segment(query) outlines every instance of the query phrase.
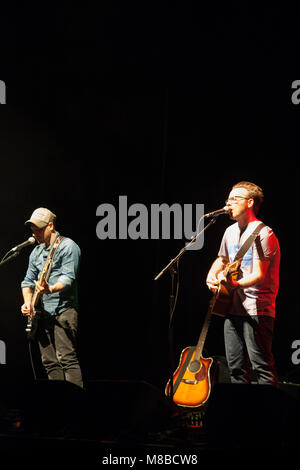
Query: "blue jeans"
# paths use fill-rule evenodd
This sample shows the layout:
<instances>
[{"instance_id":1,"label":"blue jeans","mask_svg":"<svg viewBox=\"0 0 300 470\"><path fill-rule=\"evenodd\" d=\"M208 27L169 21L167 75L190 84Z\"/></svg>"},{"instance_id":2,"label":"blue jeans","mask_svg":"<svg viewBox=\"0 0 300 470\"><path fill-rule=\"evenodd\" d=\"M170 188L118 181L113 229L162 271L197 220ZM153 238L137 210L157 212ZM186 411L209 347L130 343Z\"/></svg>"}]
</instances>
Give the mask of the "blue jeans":
<instances>
[{"instance_id":1,"label":"blue jeans","mask_svg":"<svg viewBox=\"0 0 300 470\"><path fill-rule=\"evenodd\" d=\"M272 342L274 323L274 319L267 316L238 316L232 315L225 319L224 326L225 352L228 364L231 381L233 383L251 383L250 366L256 372L258 384L268 384L277 386L277 374L274 365L274 360L272 350Z\"/></svg>"},{"instance_id":2,"label":"blue jeans","mask_svg":"<svg viewBox=\"0 0 300 470\"><path fill-rule=\"evenodd\" d=\"M79 386L83 387L82 375L78 357L77 348L78 313L74 308L70 308L59 315L53 316L42 313L39 320L39 324L37 338L40 350L42 363L50 380L66 380Z\"/></svg>"}]
</instances>

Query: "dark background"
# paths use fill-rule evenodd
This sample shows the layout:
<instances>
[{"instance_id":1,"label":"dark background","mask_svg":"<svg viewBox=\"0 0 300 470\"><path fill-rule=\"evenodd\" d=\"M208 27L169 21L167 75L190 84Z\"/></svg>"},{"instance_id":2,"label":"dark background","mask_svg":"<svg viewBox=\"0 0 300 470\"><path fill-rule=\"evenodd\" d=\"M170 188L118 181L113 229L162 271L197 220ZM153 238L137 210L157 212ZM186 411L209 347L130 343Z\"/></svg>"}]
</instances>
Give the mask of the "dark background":
<instances>
[{"instance_id":1,"label":"dark background","mask_svg":"<svg viewBox=\"0 0 300 470\"><path fill-rule=\"evenodd\" d=\"M204 204L206 212L221 208L233 184L242 180L252 181L264 188L265 200L260 216L274 230L280 241L282 258L274 340L274 351L280 378L297 380L297 367L291 363L291 342L299 337L297 234L297 212L299 201L298 157L300 108L291 102L291 83L299 78L299 13L270 2L258 8L247 2L215 3L211 6L202 2L148 2L86 2L79 7L69 0L43 6L36 2L2 5L0 79L6 82L7 104L0 108L1 256L30 235L23 223L37 207L47 207L57 214L59 232L75 240L82 249L80 280L80 309L81 313L80 352L85 379L144 379L163 389L169 374L168 332L170 279L169 273L154 283L154 277L184 245L185 240L99 240L96 235L96 208L103 203L112 203L117 209L119 194L128 196L128 204L143 203L149 208L155 203ZM177 362L182 348L197 342L210 297L204 282L207 272L216 255L223 232L230 222L225 215L206 233L203 250L187 252L181 259L179 297L174 316L174 353ZM22 303L20 285L26 269L30 248L25 248L18 258L0 267L1 300L0 337L7 346L7 365L0 365L0 373L4 379L31 380L32 374L20 307ZM209 355L224 355L222 319L214 318L207 337L206 348Z\"/></svg>"}]
</instances>

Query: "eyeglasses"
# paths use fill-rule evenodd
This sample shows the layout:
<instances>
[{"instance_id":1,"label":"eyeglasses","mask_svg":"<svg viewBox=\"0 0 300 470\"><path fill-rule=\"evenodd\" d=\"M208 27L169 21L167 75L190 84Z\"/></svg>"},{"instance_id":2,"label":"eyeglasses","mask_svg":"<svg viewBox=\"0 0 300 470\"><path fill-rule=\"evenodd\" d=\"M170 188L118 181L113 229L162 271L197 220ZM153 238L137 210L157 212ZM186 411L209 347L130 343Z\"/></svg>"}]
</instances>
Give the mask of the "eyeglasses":
<instances>
[{"instance_id":1,"label":"eyeglasses","mask_svg":"<svg viewBox=\"0 0 300 470\"><path fill-rule=\"evenodd\" d=\"M244 199L247 200L251 199L253 198L249 198L240 196L235 196L228 198L225 202L226 206L229 203L236 203L240 200Z\"/></svg>"}]
</instances>

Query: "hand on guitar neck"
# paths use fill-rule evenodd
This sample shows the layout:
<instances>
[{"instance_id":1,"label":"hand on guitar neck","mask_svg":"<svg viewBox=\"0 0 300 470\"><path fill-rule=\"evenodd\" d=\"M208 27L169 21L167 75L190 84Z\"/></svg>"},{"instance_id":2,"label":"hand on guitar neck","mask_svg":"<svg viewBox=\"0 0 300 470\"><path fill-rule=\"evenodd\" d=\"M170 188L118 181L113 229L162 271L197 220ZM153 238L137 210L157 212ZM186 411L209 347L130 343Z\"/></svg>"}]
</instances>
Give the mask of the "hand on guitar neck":
<instances>
[{"instance_id":1,"label":"hand on guitar neck","mask_svg":"<svg viewBox=\"0 0 300 470\"><path fill-rule=\"evenodd\" d=\"M48 295L53 293L53 286L49 286L48 282L45 280L41 283L37 281L33 281L35 282L35 289L39 295Z\"/></svg>"}]
</instances>

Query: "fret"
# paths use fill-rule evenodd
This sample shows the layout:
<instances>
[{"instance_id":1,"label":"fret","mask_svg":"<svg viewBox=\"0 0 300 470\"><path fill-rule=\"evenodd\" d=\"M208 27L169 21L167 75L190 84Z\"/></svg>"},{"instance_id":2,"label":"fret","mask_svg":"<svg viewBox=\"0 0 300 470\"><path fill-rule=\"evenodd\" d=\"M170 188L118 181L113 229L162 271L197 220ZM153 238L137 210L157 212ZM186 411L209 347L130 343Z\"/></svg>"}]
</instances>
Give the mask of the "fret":
<instances>
[{"instance_id":1,"label":"fret","mask_svg":"<svg viewBox=\"0 0 300 470\"><path fill-rule=\"evenodd\" d=\"M205 318L202 328L200 336L196 347L195 360L199 360L202 356L204 346L209 327L212 315L212 307L210 306Z\"/></svg>"}]
</instances>

